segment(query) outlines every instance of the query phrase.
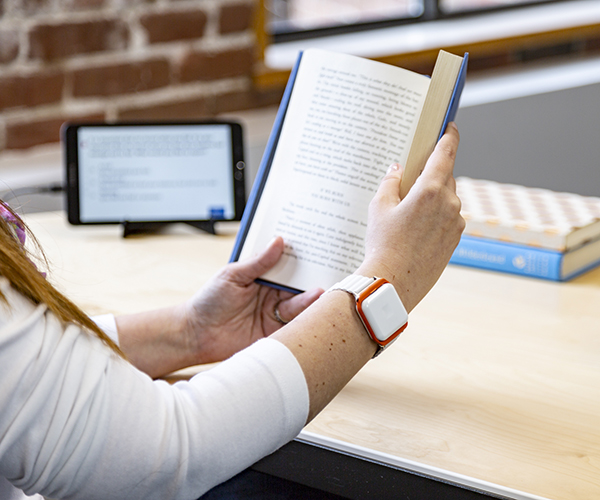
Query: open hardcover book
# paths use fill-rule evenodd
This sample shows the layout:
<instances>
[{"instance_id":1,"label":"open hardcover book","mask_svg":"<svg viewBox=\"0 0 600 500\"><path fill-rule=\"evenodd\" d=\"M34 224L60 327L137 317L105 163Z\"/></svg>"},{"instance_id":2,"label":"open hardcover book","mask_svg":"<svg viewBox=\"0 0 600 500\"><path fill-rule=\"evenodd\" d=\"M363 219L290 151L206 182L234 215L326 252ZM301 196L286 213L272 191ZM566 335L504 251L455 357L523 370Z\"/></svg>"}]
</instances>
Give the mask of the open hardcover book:
<instances>
[{"instance_id":1,"label":"open hardcover book","mask_svg":"<svg viewBox=\"0 0 600 500\"><path fill-rule=\"evenodd\" d=\"M354 56L313 49L301 53L292 72L244 214L231 260L242 260L264 250L274 236L282 236L286 244L284 254L274 269L261 277L260 281L286 290L301 291L316 287L327 288L356 270L363 260L368 207L389 165L395 161L406 166L400 194L405 194L424 168L425 163L449 122L454 119L465 78L468 55L461 57L441 51L431 78L397 67Z\"/></svg>"}]
</instances>

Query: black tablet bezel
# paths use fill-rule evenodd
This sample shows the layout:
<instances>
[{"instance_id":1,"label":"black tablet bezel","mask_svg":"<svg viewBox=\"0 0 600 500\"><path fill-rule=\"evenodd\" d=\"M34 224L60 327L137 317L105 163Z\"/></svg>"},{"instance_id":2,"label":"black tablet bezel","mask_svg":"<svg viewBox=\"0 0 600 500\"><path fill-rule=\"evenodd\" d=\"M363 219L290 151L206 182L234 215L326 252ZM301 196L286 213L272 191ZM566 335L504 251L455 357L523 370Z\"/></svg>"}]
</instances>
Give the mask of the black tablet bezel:
<instances>
[{"instance_id":1,"label":"black tablet bezel","mask_svg":"<svg viewBox=\"0 0 600 500\"><path fill-rule=\"evenodd\" d=\"M99 128L175 126L227 125L231 133L231 173L233 182L234 218L218 219L218 221L240 221L246 204L245 169L242 124L232 121L208 120L205 121L167 121L145 122L93 123L65 123L61 130L61 139L63 143L63 150L65 177L66 206L69 223L73 225L98 225L103 224L146 223L207 222L203 219L143 220L113 221L82 221L80 217L79 174L78 141L78 132L80 128Z\"/></svg>"}]
</instances>

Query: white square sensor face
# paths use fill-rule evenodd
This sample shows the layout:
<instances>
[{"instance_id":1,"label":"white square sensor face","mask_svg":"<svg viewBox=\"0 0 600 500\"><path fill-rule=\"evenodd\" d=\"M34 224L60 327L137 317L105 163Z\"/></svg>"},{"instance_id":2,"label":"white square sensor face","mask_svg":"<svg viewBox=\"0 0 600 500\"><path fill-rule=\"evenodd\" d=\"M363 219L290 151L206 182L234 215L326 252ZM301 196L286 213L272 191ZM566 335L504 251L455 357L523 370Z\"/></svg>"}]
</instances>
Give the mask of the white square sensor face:
<instances>
[{"instance_id":1,"label":"white square sensor face","mask_svg":"<svg viewBox=\"0 0 600 500\"><path fill-rule=\"evenodd\" d=\"M389 282L379 288L362 302L362 310L372 329L376 337L381 341L387 340L390 336L401 328L408 321L408 316L404 307L393 287Z\"/></svg>"}]
</instances>

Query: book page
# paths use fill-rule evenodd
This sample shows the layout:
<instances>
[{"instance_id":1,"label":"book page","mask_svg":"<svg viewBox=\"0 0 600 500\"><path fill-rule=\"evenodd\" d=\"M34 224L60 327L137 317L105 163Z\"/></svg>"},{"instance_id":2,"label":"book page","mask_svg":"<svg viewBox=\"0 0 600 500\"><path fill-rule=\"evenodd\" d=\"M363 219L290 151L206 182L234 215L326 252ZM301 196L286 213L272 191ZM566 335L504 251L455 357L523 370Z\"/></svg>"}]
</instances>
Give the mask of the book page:
<instances>
[{"instance_id":1,"label":"book page","mask_svg":"<svg viewBox=\"0 0 600 500\"><path fill-rule=\"evenodd\" d=\"M360 58L311 49L303 54L270 173L239 259L250 256L265 248L273 237L280 234L286 242L284 257L264 279L302 290L318 286L326 288L356 269L363 259L368 205L390 163L405 161L429 83L427 77L398 68Z\"/></svg>"}]
</instances>

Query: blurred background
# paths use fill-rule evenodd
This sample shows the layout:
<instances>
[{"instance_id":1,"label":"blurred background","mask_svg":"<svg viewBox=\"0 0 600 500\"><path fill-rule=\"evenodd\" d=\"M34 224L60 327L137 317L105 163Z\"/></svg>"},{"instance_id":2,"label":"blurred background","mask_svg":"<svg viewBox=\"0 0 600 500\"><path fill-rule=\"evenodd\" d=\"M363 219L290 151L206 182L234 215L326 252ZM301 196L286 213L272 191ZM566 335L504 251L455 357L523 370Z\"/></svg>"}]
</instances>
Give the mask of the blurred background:
<instances>
[{"instance_id":1,"label":"blurred background","mask_svg":"<svg viewBox=\"0 0 600 500\"><path fill-rule=\"evenodd\" d=\"M240 120L245 128L248 192L259 164L289 72L299 50L315 46L370 57L426 74L430 73L439 49L471 54L467 83L457 120L462 134L457 174L600 196L600 62L600 2L589 0L526 2L519 0L117 0L0 0L0 189L3 197L12 196L23 211L62 207L61 193L39 195L34 202L24 196L38 187L59 186L64 181L59 129L64 122L101 122L189 120L223 117Z\"/></svg>"}]
</instances>

